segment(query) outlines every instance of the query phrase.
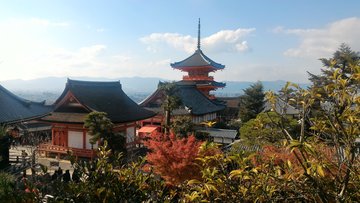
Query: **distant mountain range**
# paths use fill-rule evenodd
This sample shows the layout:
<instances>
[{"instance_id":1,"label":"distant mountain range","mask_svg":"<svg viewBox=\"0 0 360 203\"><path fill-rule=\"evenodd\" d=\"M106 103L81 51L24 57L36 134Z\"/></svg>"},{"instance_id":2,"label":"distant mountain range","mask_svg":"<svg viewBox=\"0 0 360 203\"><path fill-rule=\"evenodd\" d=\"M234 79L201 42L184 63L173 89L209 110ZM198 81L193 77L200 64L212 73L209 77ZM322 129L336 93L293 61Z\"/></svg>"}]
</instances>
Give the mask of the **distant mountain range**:
<instances>
[{"instance_id":1,"label":"distant mountain range","mask_svg":"<svg viewBox=\"0 0 360 203\"><path fill-rule=\"evenodd\" d=\"M47 77L31 80L14 80L0 81L0 84L17 95L27 99L36 101L45 100L50 103L56 100L65 87L67 79L66 77ZM129 77L118 78L114 79L102 78L79 77L70 79L94 81L114 81L119 80L122 85L123 90L135 101L138 102L142 100L156 90L159 81L169 81L161 78ZM242 94L244 89L255 83L256 82L230 81L221 81L226 83L226 87L218 90L214 94L221 96L238 96ZM269 90L276 91L280 90L287 82L282 80L278 80L276 81L262 81L265 91ZM310 84L299 84L300 86L305 87Z\"/></svg>"},{"instance_id":2,"label":"distant mountain range","mask_svg":"<svg viewBox=\"0 0 360 203\"><path fill-rule=\"evenodd\" d=\"M12 91L35 91L40 92L38 91L62 92L65 87L67 81L67 77L47 77L43 78L29 80L14 80L0 81L0 84ZM110 79L106 78L76 77L78 78L70 78L76 80L101 81L119 81L122 85L123 90L127 92L150 92L155 90L159 81L164 81L163 79L157 78L143 78L139 77Z\"/></svg>"}]
</instances>

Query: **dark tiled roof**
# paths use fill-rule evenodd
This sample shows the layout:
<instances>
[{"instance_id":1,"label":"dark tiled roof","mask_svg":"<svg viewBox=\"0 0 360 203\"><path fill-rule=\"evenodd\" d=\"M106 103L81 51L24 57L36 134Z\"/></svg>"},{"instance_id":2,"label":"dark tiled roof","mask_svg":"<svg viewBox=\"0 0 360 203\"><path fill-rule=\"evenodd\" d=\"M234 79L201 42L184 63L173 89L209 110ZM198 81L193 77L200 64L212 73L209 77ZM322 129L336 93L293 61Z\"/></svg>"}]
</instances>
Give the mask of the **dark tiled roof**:
<instances>
[{"instance_id":1,"label":"dark tiled roof","mask_svg":"<svg viewBox=\"0 0 360 203\"><path fill-rule=\"evenodd\" d=\"M202 49L197 49L194 54L182 61L173 63L170 64L172 68L192 67L206 66L210 66L214 68L215 69L224 69L225 67L224 65L217 63L212 60L204 54L201 50Z\"/></svg>"},{"instance_id":2,"label":"dark tiled roof","mask_svg":"<svg viewBox=\"0 0 360 203\"><path fill-rule=\"evenodd\" d=\"M178 116L183 115L188 115L190 114L189 110L185 109L185 107L183 106L179 108L172 111L172 115ZM145 107L145 108L157 113L162 114L164 114L163 108L161 107Z\"/></svg>"},{"instance_id":3,"label":"dark tiled roof","mask_svg":"<svg viewBox=\"0 0 360 203\"><path fill-rule=\"evenodd\" d=\"M200 115L219 111L224 109L226 107L222 105L219 105L215 103L209 99L197 89L195 85L178 85L179 91L178 89L177 95L181 98L183 105L187 107L187 109L191 109L191 113L195 115Z\"/></svg>"},{"instance_id":4,"label":"dark tiled roof","mask_svg":"<svg viewBox=\"0 0 360 203\"><path fill-rule=\"evenodd\" d=\"M20 132L22 130L28 132L37 132L42 131L51 130L51 124L45 122L33 121L29 121L31 122L26 122L16 126L20 128Z\"/></svg>"},{"instance_id":5,"label":"dark tiled roof","mask_svg":"<svg viewBox=\"0 0 360 203\"><path fill-rule=\"evenodd\" d=\"M38 118L43 116L51 112L52 107L44 105L44 102L35 102L24 99L17 96L12 93L0 85L0 124L12 123L25 121Z\"/></svg>"},{"instance_id":6,"label":"dark tiled roof","mask_svg":"<svg viewBox=\"0 0 360 203\"><path fill-rule=\"evenodd\" d=\"M79 124L84 123L85 119L85 118L87 115L87 113L70 113L58 112L54 112L47 116L43 118L42 119L42 120L47 121L63 123L77 123Z\"/></svg>"},{"instance_id":7,"label":"dark tiled roof","mask_svg":"<svg viewBox=\"0 0 360 203\"><path fill-rule=\"evenodd\" d=\"M181 99L182 103L182 109L176 110L174 114L179 114L189 112L194 115L202 115L210 113L217 112L224 109L225 106L212 101L199 91L194 84L187 84L177 83L177 90L175 94ZM159 110L159 106L152 106L151 103L157 98L161 97L162 92L158 89L151 95L140 104L141 106L153 108Z\"/></svg>"},{"instance_id":8,"label":"dark tiled roof","mask_svg":"<svg viewBox=\"0 0 360 203\"><path fill-rule=\"evenodd\" d=\"M271 109L273 108L271 103L268 101L265 102L264 108L264 112L273 110L280 114L293 115L297 115L301 112L298 109L290 105L280 98L278 97L276 98L275 109Z\"/></svg>"},{"instance_id":9,"label":"dark tiled roof","mask_svg":"<svg viewBox=\"0 0 360 203\"><path fill-rule=\"evenodd\" d=\"M196 128L196 131L203 132L205 132L209 133L209 136L219 138L224 138L235 139L236 135L237 135L237 131L236 130L226 129L208 128Z\"/></svg>"},{"instance_id":10,"label":"dark tiled roof","mask_svg":"<svg viewBox=\"0 0 360 203\"><path fill-rule=\"evenodd\" d=\"M135 121L145 119L153 116L156 114L154 112L147 110L141 107L128 97L123 91L121 85L119 81L113 82L105 82L83 81L72 80L68 79L65 89L62 94L55 103L56 104L60 103L67 93L71 92L74 96L83 106L92 111L106 112L111 121L115 123L119 123ZM75 122L79 120L79 118L69 118L64 122ZM54 114L54 119L61 119Z\"/></svg>"}]
</instances>

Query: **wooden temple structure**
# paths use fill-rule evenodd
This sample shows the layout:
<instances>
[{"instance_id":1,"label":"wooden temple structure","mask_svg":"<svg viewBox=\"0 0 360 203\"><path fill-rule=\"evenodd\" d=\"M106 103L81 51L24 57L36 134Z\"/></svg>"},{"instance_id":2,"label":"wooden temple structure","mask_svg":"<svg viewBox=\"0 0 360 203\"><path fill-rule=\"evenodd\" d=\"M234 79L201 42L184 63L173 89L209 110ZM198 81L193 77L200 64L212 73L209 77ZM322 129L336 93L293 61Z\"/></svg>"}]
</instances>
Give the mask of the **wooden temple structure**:
<instances>
[{"instance_id":1,"label":"wooden temple structure","mask_svg":"<svg viewBox=\"0 0 360 203\"><path fill-rule=\"evenodd\" d=\"M95 155L94 149L97 149L97 144L93 145L90 142L91 136L84 127L85 116L94 111L107 113L108 118L114 123L114 132L123 132L126 136L126 143L128 147L135 145L136 122L145 119L152 117L156 114L141 107L129 98L123 91L119 81L111 82L104 82L82 81L72 80L68 79L65 89L61 95L54 104L54 111L49 115L41 119L52 124L52 136L51 143L43 144L39 146L40 153L44 156L54 155L60 157L70 151L77 157L93 158Z\"/></svg>"},{"instance_id":2,"label":"wooden temple structure","mask_svg":"<svg viewBox=\"0 0 360 203\"><path fill-rule=\"evenodd\" d=\"M215 120L217 117L217 113L225 108L224 103L216 99L214 95L211 95L210 91L225 87L225 83L215 82L213 76L208 75L212 72L223 70L226 66L215 62L205 55L201 49L200 44L200 20L199 18L198 29L198 38L196 51L189 57L179 62L172 63L170 64L173 69L177 69L187 73L181 81L176 82L176 92L174 96L180 98L182 105L177 109L172 112L172 116L191 116L193 123L197 124L208 121ZM164 122L164 113L161 107L165 98L165 93L159 88L152 94L139 104L142 106L159 114L154 117L142 121L142 126L161 126ZM161 83L159 85L160 88Z\"/></svg>"},{"instance_id":3,"label":"wooden temple structure","mask_svg":"<svg viewBox=\"0 0 360 203\"><path fill-rule=\"evenodd\" d=\"M213 76L210 76L209 73L219 71L217 70L222 70L226 67L224 65L217 63L205 55L201 49L200 36L200 20L199 18L198 29L198 34L197 49L192 55L185 59L179 62L172 63L170 64L172 68L180 70L188 74L183 76L182 82L186 82L195 83L197 88L205 95L211 99L216 99L210 92L219 88L223 88L227 85L224 83L215 81Z\"/></svg>"}]
</instances>

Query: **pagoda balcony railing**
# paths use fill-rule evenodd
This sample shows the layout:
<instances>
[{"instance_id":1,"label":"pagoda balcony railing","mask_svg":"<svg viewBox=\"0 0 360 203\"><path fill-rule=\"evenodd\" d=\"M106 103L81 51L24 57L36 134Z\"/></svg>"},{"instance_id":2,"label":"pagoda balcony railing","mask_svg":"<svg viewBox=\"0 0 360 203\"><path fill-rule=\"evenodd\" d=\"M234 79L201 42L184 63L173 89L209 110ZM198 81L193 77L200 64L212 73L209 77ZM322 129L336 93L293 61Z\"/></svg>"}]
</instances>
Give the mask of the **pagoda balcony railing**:
<instances>
[{"instance_id":1,"label":"pagoda balcony railing","mask_svg":"<svg viewBox=\"0 0 360 203\"><path fill-rule=\"evenodd\" d=\"M37 150L41 153L41 152L50 153L63 154L67 154L68 152L72 152L73 155L77 157L83 157L92 158L96 156L96 150L89 149L85 149L68 147L61 146L57 145L53 145L49 143L45 143L39 145Z\"/></svg>"},{"instance_id":2,"label":"pagoda balcony railing","mask_svg":"<svg viewBox=\"0 0 360 203\"><path fill-rule=\"evenodd\" d=\"M198 80L212 81L214 80L213 76L183 76L183 80L192 81L200 81Z\"/></svg>"}]
</instances>

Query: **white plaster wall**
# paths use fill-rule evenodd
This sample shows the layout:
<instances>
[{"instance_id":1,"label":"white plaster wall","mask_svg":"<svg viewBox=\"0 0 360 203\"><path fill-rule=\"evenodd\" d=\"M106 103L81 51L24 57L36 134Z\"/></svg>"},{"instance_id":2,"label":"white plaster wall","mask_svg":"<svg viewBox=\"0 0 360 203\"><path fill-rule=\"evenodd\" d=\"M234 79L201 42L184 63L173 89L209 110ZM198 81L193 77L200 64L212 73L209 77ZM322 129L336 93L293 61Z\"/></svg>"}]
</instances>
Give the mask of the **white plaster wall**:
<instances>
[{"instance_id":1,"label":"white plaster wall","mask_svg":"<svg viewBox=\"0 0 360 203\"><path fill-rule=\"evenodd\" d=\"M83 132L75 131L68 131L68 146L74 148L78 148L82 149L83 147Z\"/></svg>"},{"instance_id":2,"label":"white plaster wall","mask_svg":"<svg viewBox=\"0 0 360 203\"><path fill-rule=\"evenodd\" d=\"M126 143L133 142L135 138L135 126L131 127L128 127L126 130Z\"/></svg>"}]
</instances>

